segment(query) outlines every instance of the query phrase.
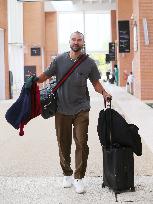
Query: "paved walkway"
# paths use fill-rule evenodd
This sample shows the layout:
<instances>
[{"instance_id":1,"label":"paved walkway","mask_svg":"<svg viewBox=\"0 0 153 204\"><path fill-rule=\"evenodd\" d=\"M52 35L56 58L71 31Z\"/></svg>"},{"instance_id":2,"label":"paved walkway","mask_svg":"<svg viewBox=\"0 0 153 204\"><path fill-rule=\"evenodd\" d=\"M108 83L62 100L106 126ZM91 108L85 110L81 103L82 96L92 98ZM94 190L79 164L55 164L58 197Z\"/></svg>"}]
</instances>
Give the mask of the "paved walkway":
<instances>
[{"instance_id":1,"label":"paved walkway","mask_svg":"<svg viewBox=\"0 0 153 204\"><path fill-rule=\"evenodd\" d=\"M54 124L54 118L46 120L40 117L32 120L25 128L25 135L22 137L18 136L18 131L14 129L5 121L4 114L13 101L0 101L0 147L1 151L0 158L0 204L63 204L80 203L84 204L89 203L94 203L98 204L103 203L115 203L115 198L113 193L107 188L101 189L102 179L102 152L96 129L99 110L103 109L103 100L101 96L93 91L93 89L90 85L91 104L89 134L89 143L90 151L86 176L84 180L87 187L87 193L83 195L79 195L74 192L74 189L61 189L62 174L59 163L57 142L56 139ZM143 147L143 156L139 157L135 156L135 182L136 192L129 192L118 195L118 203L124 203L131 202L145 204L143 203L153 204L153 158L151 138L150 135L147 140L147 136L150 132L146 133L142 127L144 126L146 131L148 126L147 120L153 112L153 110L134 97L125 92L123 89L109 84L105 84L105 87L110 91L113 96L113 107L124 114L128 121L138 125L142 137ZM74 169L74 143L72 149L72 166ZM136 108L129 108L135 103L140 112L136 112ZM143 114L143 111L150 111L148 117ZM145 118L144 123L138 120L140 116ZM140 109L138 108L138 104L142 104ZM130 109L130 115L128 109Z\"/></svg>"}]
</instances>

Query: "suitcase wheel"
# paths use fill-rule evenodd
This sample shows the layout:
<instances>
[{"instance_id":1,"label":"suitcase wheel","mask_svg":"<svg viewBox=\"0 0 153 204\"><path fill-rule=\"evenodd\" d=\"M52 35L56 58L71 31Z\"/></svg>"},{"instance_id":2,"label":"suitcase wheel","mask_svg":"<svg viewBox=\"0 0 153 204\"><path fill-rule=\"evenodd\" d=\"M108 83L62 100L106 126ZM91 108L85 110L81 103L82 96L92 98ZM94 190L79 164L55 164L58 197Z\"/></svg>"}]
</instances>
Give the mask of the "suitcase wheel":
<instances>
[{"instance_id":1,"label":"suitcase wheel","mask_svg":"<svg viewBox=\"0 0 153 204\"><path fill-rule=\"evenodd\" d=\"M102 186L102 188L105 188L105 185L103 181Z\"/></svg>"},{"instance_id":2,"label":"suitcase wheel","mask_svg":"<svg viewBox=\"0 0 153 204\"><path fill-rule=\"evenodd\" d=\"M131 192L135 192L135 187L131 187Z\"/></svg>"}]
</instances>

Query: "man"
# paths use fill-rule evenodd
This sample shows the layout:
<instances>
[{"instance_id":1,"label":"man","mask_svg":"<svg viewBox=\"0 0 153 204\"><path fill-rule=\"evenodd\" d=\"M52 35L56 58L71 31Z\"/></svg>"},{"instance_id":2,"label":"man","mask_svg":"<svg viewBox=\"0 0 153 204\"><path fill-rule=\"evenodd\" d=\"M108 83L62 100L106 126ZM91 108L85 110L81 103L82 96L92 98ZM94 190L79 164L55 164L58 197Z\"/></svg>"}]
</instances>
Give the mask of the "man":
<instances>
[{"instance_id":1,"label":"man","mask_svg":"<svg viewBox=\"0 0 153 204\"><path fill-rule=\"evenodd\" d=\"M58 107L57 112L55 116L55 121L56 131L59 149L60 162L63 172L64 176L63 181L63 187L67 188L72 186L73 184L77 193L85 193L85 188L82 179L85 175L87 165L87 161L89 150L87 143L88 139L89 110L90 108L90 98L88 93L87 84L88 77L96 91L103 95L104 99L108 100L112 97L104 89L99 81L100 75L94 60L88 57L86 60L81 63L58 90L58 102L57 100ZM82 33L77 31L71 34L69 43L71 48L69 52L64 53L56 57L50 65L47 70L38 77L38 83L41 83L55 75L58 82L62 77L74 63L82 53L82 51L84 44L84 37ZM75 154L75 165L74 180L72 176L73 172L70 165L71 163L71 157L72 131L73 127L73 136L75 143L76 147Z\"/></svg>"}]
</instances>

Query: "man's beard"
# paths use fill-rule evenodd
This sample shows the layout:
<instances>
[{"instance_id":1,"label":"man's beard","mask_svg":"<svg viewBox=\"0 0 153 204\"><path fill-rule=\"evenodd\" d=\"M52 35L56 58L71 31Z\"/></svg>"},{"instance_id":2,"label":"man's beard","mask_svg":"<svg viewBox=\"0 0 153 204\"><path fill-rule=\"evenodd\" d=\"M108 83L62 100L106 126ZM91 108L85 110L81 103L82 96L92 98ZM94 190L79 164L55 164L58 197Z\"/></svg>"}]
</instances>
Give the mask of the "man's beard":
<instances>
[{"instance_id":1,"label":"man's beard","mask_svg":"<svg viewBox=\"0 0 153 204\"><path fill-rule=\"evenodd\" d=\"M81 50L83 48L79 46L76 46L78 47L72 46L69 47L73 50L71 51L77 52Z\"/></svg>"}]
</instances>

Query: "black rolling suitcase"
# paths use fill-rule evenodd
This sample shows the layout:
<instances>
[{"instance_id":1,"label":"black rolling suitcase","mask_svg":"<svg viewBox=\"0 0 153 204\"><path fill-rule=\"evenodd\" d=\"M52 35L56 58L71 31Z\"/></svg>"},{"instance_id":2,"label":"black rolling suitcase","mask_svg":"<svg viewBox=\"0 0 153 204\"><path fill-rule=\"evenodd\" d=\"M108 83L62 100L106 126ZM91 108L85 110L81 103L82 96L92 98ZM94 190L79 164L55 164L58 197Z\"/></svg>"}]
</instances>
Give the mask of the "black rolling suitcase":
<instances>
[{"instance_id":1,"label":"black rolling suitcase","mask_svg":"<svg viewBox=\"0 0 153 204\"><path fill-rule=\"evenodd\" d=\"M110 113L110 121L109 125L110 139L110 145L108 146L104 146L102 147L103 153L103 182L102 187L108 186L111 189L115 192L115 196L118 193L123 192L128 190L135 191L134 184L134 158L132 149L130 147L126 147L116 143L112 143L112 135L113 135L111 131L111 110ZM110 103L110 111L111 109L111 101Z\"/></svg>"},{"instance_id":2,"label":"black rolling suitcase","mask_svg":"<svg viewBox=\"0 0 153 204\"><path fill-rule=\"evenodd\" d=\"M110 148L103 147L103 182L102 187L108 186L110 188L117 194L118 193L128 190L134 191L135 190L134 185L134 161L133 152L131 148L125 147L108 147Z\"/></svg>"}]
</instances>

